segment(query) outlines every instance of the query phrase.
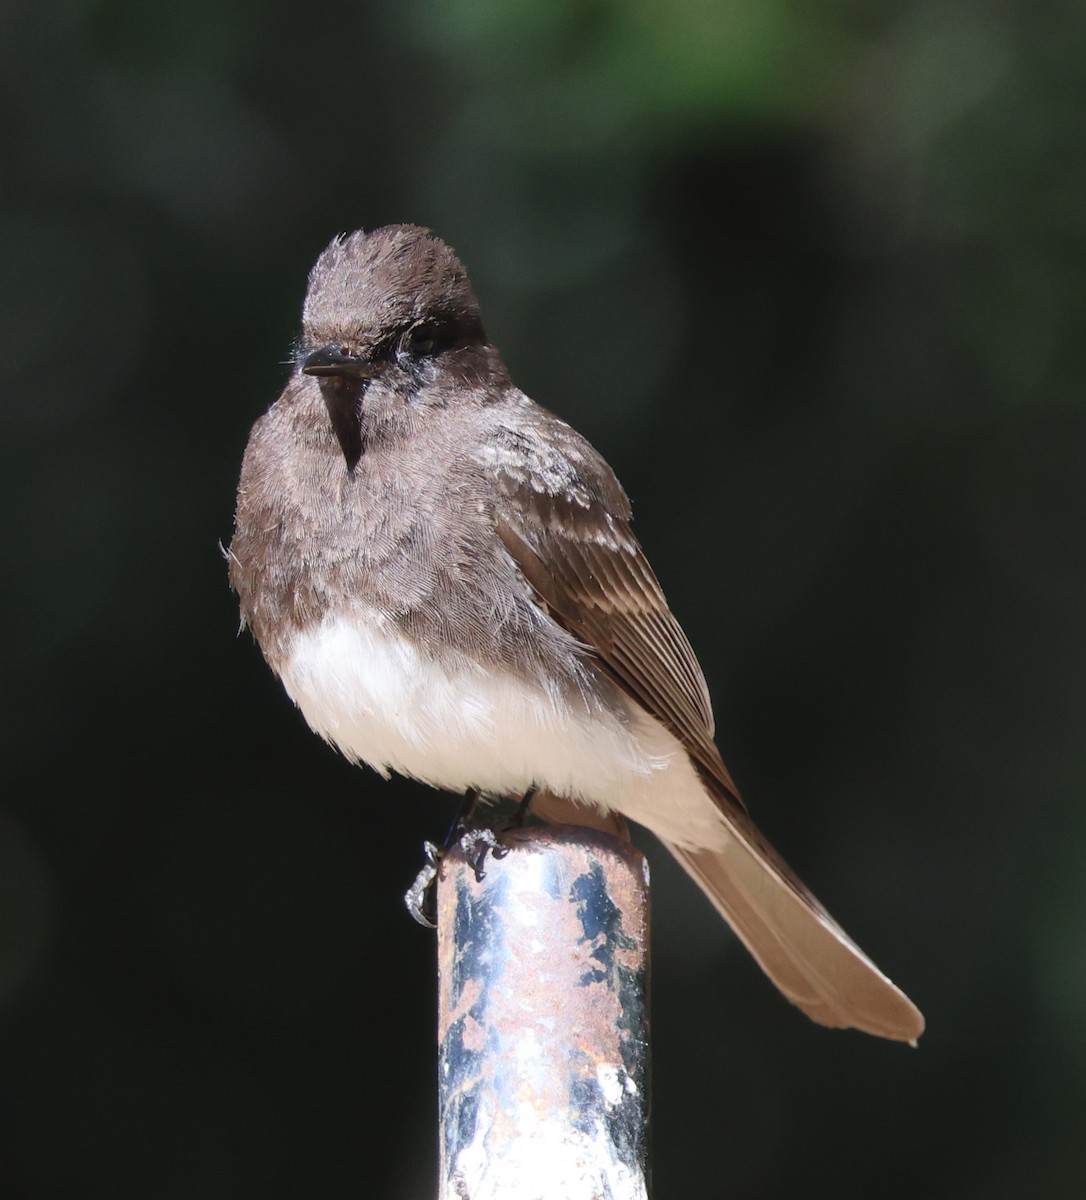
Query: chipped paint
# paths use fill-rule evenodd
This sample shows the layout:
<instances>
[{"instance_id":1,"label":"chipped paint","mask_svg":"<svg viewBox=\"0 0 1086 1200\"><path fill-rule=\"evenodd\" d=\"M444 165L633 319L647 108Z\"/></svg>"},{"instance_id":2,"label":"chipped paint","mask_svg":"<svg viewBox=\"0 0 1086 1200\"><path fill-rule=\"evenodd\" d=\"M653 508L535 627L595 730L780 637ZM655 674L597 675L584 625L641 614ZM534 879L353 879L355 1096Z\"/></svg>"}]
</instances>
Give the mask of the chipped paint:
<instances>
[{"instance_id":1,"label":"chipped paint","mask_svg":"<svg viewBox=\"0 0 1086 1200\"><path fill-rule=\"evenodd\" d=\"M439 1010L439 1062L441 1137L440 1200L520 1200L646 1200L648 1035L647 1008L648 889L644 857L628 843L596 831L571 826L522 830L503 837L509 853L486 862L482 880L455 850L444 862L438 890Z\"/></svg>"}]
</instances>

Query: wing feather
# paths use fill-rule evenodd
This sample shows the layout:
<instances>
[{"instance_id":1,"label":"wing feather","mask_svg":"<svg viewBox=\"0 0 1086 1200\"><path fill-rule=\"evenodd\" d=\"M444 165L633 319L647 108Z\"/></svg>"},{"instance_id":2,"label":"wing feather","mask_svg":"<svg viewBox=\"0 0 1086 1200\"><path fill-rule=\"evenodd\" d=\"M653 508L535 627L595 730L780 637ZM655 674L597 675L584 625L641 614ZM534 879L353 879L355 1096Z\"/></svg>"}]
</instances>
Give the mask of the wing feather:
<instances>
[{"instance_id":1,"label":"wing feather","mask_svg":"<svg viewBox=\"0 0 1086 1200\"><path fill-rule=\"evenodd\" d=\"M629 525L629 502L607 464L566 426L544 412L550 426L534 447L519 429L515 454L501 455L498 481L503 503L497 506L496 529L509 555L551 616L595 654L602 668L633 699L674 734L687 751L732 835L723 849L699 851L668 844L785 995L816 1021L833 1026L854 1026L875 1034L915 1043L924 1027L923 1016L843 932L750 820L715 745L710 698L700 665Z\"/></svg>"},{"instance_id":2,"label":"wing feather","mask_svg":"<svg viewBox=\"0 0 1086 1200\"><path fill-rule=\"evenodd\" d=\"M546 489L554 470L531 475L521 459L515 472L501 473L500 488L504 502L497 517L497 531L511 557L554 618L595 653L602 667L651 714L677 736L725 806L743 811L738 794L713 741L714 725L707 684L691 645L667 604L661 587L628 523L628 502L606 464L597 455L589 473L583 461L577 464L578 483L589 488L555 493ZM608 489L622 497L619 505L604 504Z\"/></svg>"}]
</instances>

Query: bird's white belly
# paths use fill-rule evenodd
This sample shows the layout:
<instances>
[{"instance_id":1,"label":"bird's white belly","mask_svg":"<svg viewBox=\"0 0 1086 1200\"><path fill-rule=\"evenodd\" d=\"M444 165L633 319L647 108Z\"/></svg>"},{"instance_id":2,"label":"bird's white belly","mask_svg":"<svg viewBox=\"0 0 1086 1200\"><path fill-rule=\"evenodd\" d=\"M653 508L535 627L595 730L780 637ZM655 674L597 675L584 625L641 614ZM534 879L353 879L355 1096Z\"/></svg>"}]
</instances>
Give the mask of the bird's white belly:
<instances>
[{"instance_id":1,"label":"bird's white belly","mask_svg":"<svg viewBox=\"0 0 1086 1200\"><path fill-rule=\"evenodd\" d=\"M598 705L574 703L554 689L467 661L438 663L376 615L365 620L354 614L327 618L319 626L297 633L280 673L287 691L314 730L343 752L387 775L391 770L455 792L474 787L489 794L519 796L533 785L603 809L618 811L678 844L704 847L718 844L723 832L716 807L705 793L680 743L659 723L631 702L625 721Z\"/></svg>"}]
</instances>

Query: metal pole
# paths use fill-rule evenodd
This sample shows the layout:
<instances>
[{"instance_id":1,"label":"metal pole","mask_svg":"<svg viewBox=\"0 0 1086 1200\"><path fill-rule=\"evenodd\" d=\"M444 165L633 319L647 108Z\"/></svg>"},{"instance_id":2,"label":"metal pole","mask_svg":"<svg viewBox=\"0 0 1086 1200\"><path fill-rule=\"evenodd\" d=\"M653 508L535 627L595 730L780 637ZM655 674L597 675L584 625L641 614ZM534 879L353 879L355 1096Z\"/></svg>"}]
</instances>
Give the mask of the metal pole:
<instances>
[{"instance_id":1,"label":"metal pole","mask_svg":"<svg viewBox=\"0 0 1086 1200\"><path fill-rule=\"evenodd\" d=\"M648 874L646 860L632 845L602 832L570 826L521 829L500 838L507 851L499 859L487 854L481 880L458 847L444 859L438 885L440 1200L647 1200L648 1038Z\"/></svg>"}]
</instances>

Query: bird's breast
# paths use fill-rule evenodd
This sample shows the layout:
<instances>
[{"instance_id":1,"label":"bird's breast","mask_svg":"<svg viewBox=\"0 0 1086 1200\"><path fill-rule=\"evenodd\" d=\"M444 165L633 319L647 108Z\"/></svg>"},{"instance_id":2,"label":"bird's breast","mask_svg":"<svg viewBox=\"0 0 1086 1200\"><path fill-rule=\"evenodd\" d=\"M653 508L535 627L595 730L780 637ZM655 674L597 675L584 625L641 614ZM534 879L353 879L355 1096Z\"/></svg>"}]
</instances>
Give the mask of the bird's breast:
<instances>
[{"instance_id":1,"label":"bird's breast","mask_svg":"<svg viewBox=\"0 0 1086 1200\"><path fill-rule=\"evenodd\" d=\"M612 774L648 775L659 765L616 714L588 698L575 702L541 679L522 676L431 645L424 647L405 635L384 615L355 608L295 634L280 672L287 690L313 729L344 752L386 774L392 770L456 792L473 786L498 794L513 794L545 779L555 791L613 791ZM595 772L598 776L589 788L573 786L573 780Z\"/></svg>"}]
</instances>

